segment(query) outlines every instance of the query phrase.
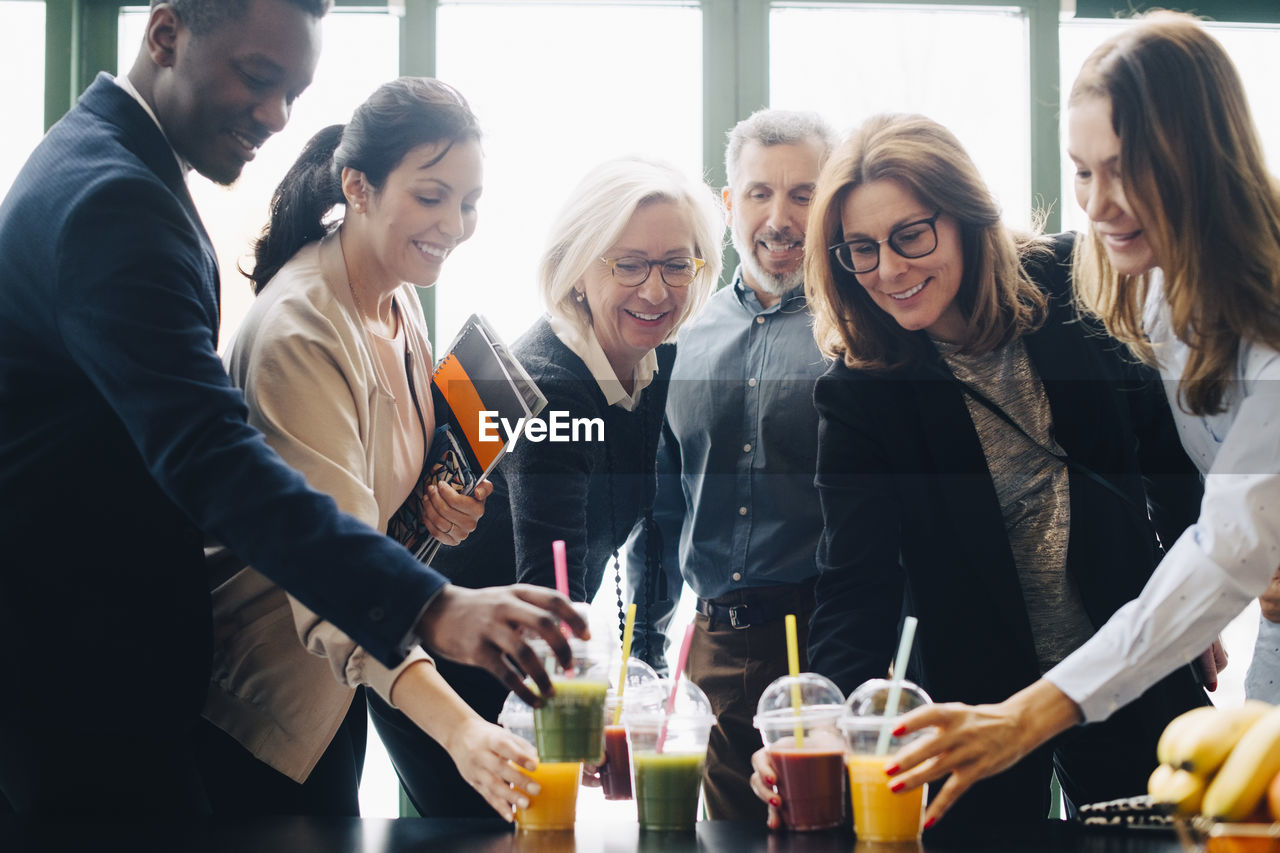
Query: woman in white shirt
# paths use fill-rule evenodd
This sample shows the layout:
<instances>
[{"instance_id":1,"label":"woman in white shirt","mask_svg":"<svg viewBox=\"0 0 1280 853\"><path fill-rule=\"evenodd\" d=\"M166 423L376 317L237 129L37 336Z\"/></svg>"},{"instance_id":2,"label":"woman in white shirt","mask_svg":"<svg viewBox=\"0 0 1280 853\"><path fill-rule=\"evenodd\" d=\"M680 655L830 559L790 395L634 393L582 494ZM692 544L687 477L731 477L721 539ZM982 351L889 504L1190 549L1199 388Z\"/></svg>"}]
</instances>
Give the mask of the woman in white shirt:
<instances>
[{"instance_id":1,"label":"woman in white shirt","mask_svg":"<svg viewBox=\"0 0 1280 853\"><path fill-rule=\"evenodd\" d=\"M1136 355L1160 367L1187 453L1207 476L1200 518L1172 546L1140 596L1120 609L1091 640L1032 685L997 705L939 705L917 710L903 720L907 732L936 725L937 731L899 753L895 776L907 789L949 775L926 812L926 823L936 820L975 782L1009 767L1054 735L1078 723L1103 720L1166 674L1197 656L1227 623L1266 588L1280 564L1280 369L1280 194L1267 170L1239 77L1224 49L1189 15L1155 12L1101 45L1087 60L1070 93L1067 149L1076 167L1075 188L1091 226L1074 263L1079 296Z\"/></svg>"}]
</instances>

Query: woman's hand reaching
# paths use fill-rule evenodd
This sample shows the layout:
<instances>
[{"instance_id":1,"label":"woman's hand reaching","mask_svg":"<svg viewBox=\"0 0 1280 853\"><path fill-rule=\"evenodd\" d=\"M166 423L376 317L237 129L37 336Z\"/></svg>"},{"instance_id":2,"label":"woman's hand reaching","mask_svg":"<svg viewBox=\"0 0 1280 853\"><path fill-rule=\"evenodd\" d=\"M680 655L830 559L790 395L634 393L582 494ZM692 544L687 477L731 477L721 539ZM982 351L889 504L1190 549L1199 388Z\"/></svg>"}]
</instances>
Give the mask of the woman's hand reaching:
<instances>
[{"instance_id":1,"label":"woman's hand reaching","mask_svg":"<svg viewBox=\"0 0 1280 853\"><path fill-rule=\"evenodd\" d=\"M540 786L517 768L522 767L531 771L537 767L537 754L531 744L500 727L477 717L452 730L443 745L453 760L462 778L478 792L501 817L508 821L513 820L513 807L528 807L531 798L539 792Z\"/></svg>"}]
</instances>

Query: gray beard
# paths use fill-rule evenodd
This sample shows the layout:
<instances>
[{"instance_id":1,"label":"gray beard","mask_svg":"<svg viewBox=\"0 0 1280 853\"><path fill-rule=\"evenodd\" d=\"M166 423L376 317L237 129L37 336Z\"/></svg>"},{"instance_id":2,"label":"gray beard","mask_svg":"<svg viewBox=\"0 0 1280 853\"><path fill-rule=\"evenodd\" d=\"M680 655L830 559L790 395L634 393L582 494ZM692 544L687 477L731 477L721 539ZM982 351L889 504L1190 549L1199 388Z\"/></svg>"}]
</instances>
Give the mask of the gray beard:
<instances>
[{"instance_id":1,"label":"gray beard","mask_svg":"<svg viewBox=\"0 0 1280 853\"><path fill-rule=\"evenodd\" d=\"M804 269L803 262L790 272L779 274L774 274L767 271L760 265L754 254L754 241L747 247L742 246L735 233L731 239L744 270L759 289L779 298L804 283Z\"/></svg>"}]
</instances>

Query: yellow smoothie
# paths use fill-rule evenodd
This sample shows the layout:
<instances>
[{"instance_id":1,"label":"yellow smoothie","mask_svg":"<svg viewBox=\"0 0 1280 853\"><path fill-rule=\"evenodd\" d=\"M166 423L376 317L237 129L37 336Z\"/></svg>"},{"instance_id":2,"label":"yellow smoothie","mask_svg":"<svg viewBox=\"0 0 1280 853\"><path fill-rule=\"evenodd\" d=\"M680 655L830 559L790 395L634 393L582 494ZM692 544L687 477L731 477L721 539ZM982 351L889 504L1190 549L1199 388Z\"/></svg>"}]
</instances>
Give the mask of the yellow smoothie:
<instances>
[{"instance_id":1,"label":"yellow smoothie","mask_svg":"<svg viewBox=\"0 0 1280 853\"><path fill-rule=\"evenodd\" d=\"M893 756L851 755L846 760L856 836L861 841L912 841L920 836L925 787L894 794L889 787L893 781L884 773Z\"/></svg>"},{"instance_id":2,"label":"yellow smoothie","mask_svg":"<svg viewBox=\"0 0 1280 853\"><path fill-rule=\"evenodd\" d=\"M581 774L581 762L539 762L537 769L531 772L522 767L517 766L521 773L530 777L542 787L536 796L530 796L530 805L526 808L516 810L516 822L521 829L551 830L573 829L576 816L576 802Z\"/></svg>"}]
</instances>

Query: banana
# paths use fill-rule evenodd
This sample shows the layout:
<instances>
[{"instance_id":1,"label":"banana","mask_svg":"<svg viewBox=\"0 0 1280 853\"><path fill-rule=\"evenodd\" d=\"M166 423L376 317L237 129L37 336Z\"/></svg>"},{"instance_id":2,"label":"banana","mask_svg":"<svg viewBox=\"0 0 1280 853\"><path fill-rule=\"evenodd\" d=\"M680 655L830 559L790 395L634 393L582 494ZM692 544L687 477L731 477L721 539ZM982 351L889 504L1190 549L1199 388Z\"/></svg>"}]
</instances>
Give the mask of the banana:
<instances>
[{"instance_id":1,"label":"banana","mask_svg":"<svg viewBox=\"0 0 1280 853\"><path fill-rule=\"evenodd\" d=\"M1168 764L1186 770L1207 778L1220 767L1238 741L1257 720L1272 708L1269 703L1248 699L1242 706L1225 709L1215 709L1213 713L1194 716L1186 721L1178 731L1176 739L1169 746Z\"/></svg>"},{"instance_id":2,"label":"banana","mask_svg":"<svg viewBox=\"0 0 1280 853\"><path fill-rule=\"evenodd\" d=\"M1155 803L1173 807L1179 813L1189 815L1199 812L1206 789L1206 782L1204 778L1188 771L1161 764L1154 771L1148 781L1148 791Z\"/></svg>"},{"instance_id":3,"label":"banana","mask_svg":"<svg viewBox=\"0 0 1280 853\"><path fill-rule=\"evenodd\" d=\"M1273 708L1261 716L1241 737L1206 790L1201 808L1207 816L1230 820L1242 820L1251 814L1259 805L1268 785L1280 770L1280 708Z\"/></svg>"},{"instance_id":4,"label":"banana","mask_svg":"<svg viewBox=\"0 0 1280 853\"><path fill-rule=\"evenodd\" d=\"M1167 725L1157 743L1157 757L1159 762L1173 767L1178 765L1178 761L1174 759L1175 752L1180 752L1180 738L1195 725L1197 720L1202 720L1217 713L1216 707L1208 706L1202 706L1187 711L1172 719Z\"/></svg>"}]
</instances>

